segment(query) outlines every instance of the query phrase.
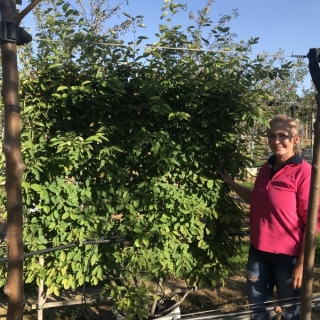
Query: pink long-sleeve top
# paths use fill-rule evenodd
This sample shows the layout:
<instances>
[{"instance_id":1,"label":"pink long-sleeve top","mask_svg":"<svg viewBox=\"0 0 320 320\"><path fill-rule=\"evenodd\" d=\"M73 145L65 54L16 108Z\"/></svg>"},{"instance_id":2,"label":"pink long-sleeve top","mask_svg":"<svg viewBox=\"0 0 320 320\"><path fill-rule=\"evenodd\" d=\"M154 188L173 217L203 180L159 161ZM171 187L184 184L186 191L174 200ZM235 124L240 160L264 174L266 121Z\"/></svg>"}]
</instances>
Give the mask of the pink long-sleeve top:
<instances>
[{"instance_id":1,"label":"pink long-sleeve top","mask_svg":"<svg viewBox=\"0 0 320 320\"><path fill-rule=\"evenodd\" d=\"M250 208L250 239L252 244L256 249L267 252L295 256L299 256L306 223L308 206L310 182L311 178L311 165L309 164L299 156L296 155L287 161L284 167L283 167L272 176L272 167L275 161L274 155L262 166L258 174L251 197ZM318 229L320 225L318 217Z\"/></svg>"}]
</instances>

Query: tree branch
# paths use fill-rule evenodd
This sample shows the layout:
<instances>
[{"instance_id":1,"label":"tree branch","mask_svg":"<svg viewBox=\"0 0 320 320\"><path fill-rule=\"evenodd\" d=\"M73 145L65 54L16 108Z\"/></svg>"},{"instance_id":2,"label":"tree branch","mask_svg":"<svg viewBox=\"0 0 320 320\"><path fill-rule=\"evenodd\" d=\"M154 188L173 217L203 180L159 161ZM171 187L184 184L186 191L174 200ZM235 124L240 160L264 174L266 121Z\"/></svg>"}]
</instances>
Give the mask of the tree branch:
<instances>
[{"instance_id":1,"label":"tree branch","mask_svg":"<svg viewBox=\"0 0 320 320\"><path fill-rule=\"evenodd\" d=\"M19 25L22 19L39 3L40 3L41 0L35 0L33 1L24 9L18 14L16 15L15 22Z\"/></svg>"}]
</instances>

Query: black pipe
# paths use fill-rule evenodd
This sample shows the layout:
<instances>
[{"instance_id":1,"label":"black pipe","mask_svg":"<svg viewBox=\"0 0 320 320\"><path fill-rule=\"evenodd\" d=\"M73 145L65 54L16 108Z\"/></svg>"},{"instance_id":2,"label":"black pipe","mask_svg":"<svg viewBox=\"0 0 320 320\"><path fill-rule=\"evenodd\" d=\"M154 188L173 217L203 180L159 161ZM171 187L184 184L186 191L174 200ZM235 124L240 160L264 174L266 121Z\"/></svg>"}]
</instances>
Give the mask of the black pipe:
<instances>
[{"instance_id":1,"label":"black pipe","mask_svg":"<svg viewBox=\"0 0 320 320\"><path fill-rule=\"evenodd\" d=\"M33 252L26 253L24 254L24 258L29 256L45 254L45 253L52 252L59 250L67 249L68 248L80 246L80 245L79 241L78 243L73 243L45 249ZM132 239L130 238L121 238L117 239L112 239L92 240L84 240L82 244L85 245L101 243L110 243L125 242L132 241ZM8 257L2 257L4 258L0 258L0 262L4 262L8 261Z\"/></svg>"},{"instance_id":2,"label":"black pipe","mask_svg":"<svg viewBox=\"0 0 320 320\"><path fill-rule=\"evenodd\" d=\"M68 248L80 246L80 245L79 241L78 243L74 243L58 246L45 249L33 252L26 253L24 254L24 258L29 256L45 254L46 253L53 252L59 250L63 250ZM128 242L132 241L132 238L121 238L117 239L113 239L95 240L84 240L82 245L86 245L100 243L111 243L124 242ZM231 237L232 236L242 236L249 235L251 231L245 231L241 232L230 232ZM8 261L8 257L2 257L1 259L0 257L0 262L4 262Z\"/></svg>"}]
</instances>

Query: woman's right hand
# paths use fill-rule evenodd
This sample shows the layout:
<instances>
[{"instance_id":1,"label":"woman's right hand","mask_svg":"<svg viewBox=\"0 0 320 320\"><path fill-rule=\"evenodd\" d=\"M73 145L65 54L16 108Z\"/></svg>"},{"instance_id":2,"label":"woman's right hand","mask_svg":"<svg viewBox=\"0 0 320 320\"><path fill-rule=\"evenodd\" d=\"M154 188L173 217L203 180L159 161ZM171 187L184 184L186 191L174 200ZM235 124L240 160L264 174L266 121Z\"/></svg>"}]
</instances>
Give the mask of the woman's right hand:
<instances>
[{"instance_id":1,"label":"woman's right hand","mask_svg":"<svg viewBox=\"0 0 320 320\"><path fill-rule=\"evenodd\" d=\"M232 183L233 181L233 180L230 176L229 172L226 170L222 170L224 171L222 171L220 170L216 172L221 176L222 180L228 184Z\"/></svg>"},{"instance_id":2,"label":"woman's right hand","mask_svg":"<svg viewBox=\"0 0 320 320\"><path fill-rule=\"evenodd\" d=\"M251 195L252 191L244 187L237 183L231 178L229 173L227 170L223 170L223 171L220 170L216 172L221 176L222 180L230 186L242 199L248 203L250 203Z\"/></svg>"}]
</instances>

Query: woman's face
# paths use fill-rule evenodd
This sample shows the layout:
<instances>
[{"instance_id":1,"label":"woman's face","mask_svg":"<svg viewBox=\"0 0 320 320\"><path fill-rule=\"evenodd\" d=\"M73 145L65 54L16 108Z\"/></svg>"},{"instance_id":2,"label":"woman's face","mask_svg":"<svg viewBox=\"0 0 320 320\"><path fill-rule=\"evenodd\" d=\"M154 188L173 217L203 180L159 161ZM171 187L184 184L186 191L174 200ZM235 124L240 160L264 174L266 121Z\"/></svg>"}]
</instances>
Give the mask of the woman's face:
<instances>
[{"instance_id":1,"label":"woman's face","mask_svg":"<svg viewBox=\"0 0 320 320\"><path fill-rule=\"evenodd\" d=\"M283 161L285 161L291 157L295 154L294 147L298 144L300 140L300 136L295 133L295 127L292 122L288 122L280 120L271 125L271 128L267 131L268 137L268 143L271 150L277 157Z\"/></svg>"}]
</instances>

